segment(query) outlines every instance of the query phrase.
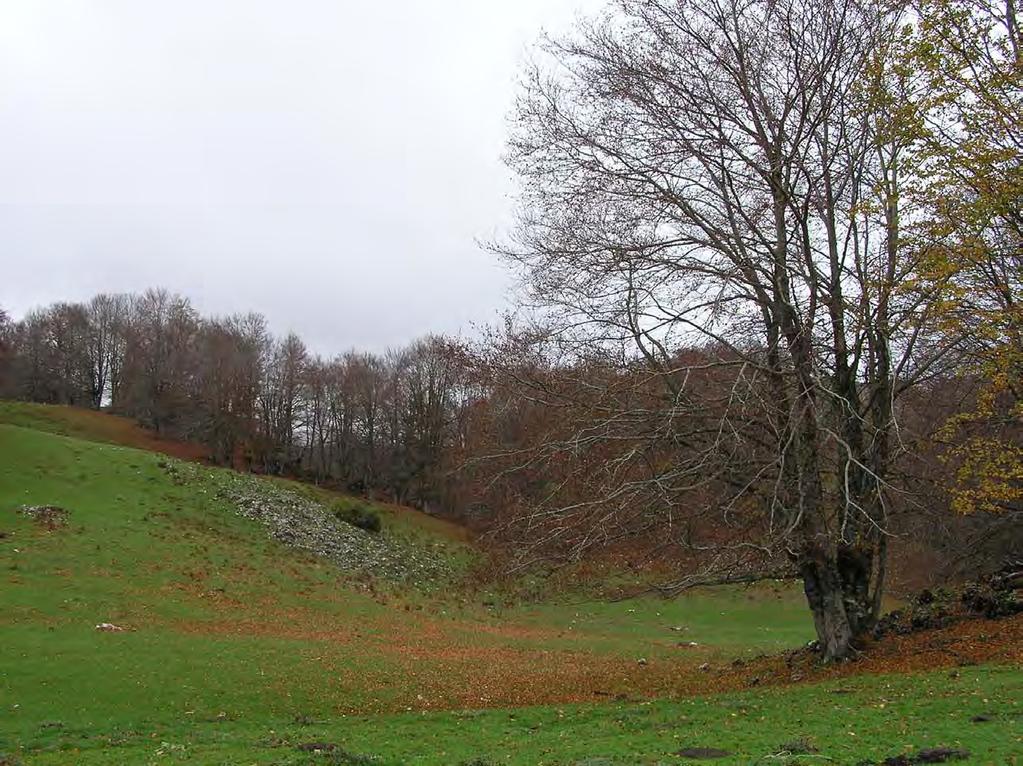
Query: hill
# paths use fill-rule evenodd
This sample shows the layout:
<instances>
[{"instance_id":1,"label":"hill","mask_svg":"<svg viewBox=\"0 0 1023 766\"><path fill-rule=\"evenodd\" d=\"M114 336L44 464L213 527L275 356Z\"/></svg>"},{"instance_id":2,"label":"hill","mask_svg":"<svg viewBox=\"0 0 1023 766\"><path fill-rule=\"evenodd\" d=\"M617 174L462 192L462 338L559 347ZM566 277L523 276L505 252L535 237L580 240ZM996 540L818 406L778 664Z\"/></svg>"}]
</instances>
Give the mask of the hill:
<instances>
[{"instance_id":1,"label":"hill","mask_svg":"<svg viewBox=\"0 0 1023 766\"><path fill-rule=\"evenodd\" d=\"M680 762L673 753L695 747L727 749L726 763L740 763L778 753L801 738L832 760L878 759L913 748L941 745L969 749L978 763L1001 762L1021 749L1019 620L971 626L947 640L955 651L908 643L893 656L859 668L815 669L778 653L804 644L813 635L799 593L789 586L719 589L672 601L645 599L614 603L562 598L548 603L522 603L473 582L477 551L455 528L407 509L373 506L384 522L376 535L337 519L334 506L354 500L289 482L252 477L179 459L193 456L172 445L152 444L129 423L96 414L3 403L0 407L0 616L4 646L0 664L0 751L10 763L403 763L450 764L482 757L493 763L539 764ZM939 668L962 663L954 678Z\"/></svg>"}]
</instances>

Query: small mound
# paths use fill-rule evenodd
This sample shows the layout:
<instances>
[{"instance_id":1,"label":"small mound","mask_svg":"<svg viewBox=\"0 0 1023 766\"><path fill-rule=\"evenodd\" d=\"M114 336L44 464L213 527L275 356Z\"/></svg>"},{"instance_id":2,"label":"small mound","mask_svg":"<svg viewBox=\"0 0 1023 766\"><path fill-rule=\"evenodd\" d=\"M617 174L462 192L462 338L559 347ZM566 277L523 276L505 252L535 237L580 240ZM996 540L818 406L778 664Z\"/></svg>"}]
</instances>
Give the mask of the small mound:
<instances>
[{"instance_id":1,"label":"small mound","mask_svg":"<svg viewBox=\"0 0 1023 766\"><path fill-rule=\"evenodd\" d=\"M879 621L874 631L874 637L878 639L891 635L907 635L919 632L945 628L960 622L979 618L994 619L1009 617L1023 612L1023 596L1019 589L1022 584L1018 578L1005 576L1001 572L954 589L946 588L922 591L907 606L884 615Z\"/></svg>"}]
</instances>

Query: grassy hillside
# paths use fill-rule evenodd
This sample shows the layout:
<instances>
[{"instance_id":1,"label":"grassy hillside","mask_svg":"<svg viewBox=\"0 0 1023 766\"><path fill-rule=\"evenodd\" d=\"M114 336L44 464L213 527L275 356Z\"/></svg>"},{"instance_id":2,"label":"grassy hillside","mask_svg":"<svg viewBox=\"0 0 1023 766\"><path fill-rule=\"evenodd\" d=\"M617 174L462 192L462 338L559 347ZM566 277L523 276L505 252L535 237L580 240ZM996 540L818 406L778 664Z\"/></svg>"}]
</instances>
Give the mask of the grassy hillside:
<instances>
[{"instance_id":1,"label":"grassy hillside","mask_svg":"<svg viewBox=\"0 0 1023 766\"><path fill-rule=\"evenodd\" d=\"M133 447L148 451L157 452L188 460L196 460L205 457L207 451L198 445L159 438L152 432L140 426L131 419L82 408L0 400L0 423L103 443Z\"/></svg>"},{"instance_id":2,"label":"grassy hillside","mask_svg":"<svg viewBox=\"0 0 1023 766\"><path fill-rule=\"evenodd\" d=\"M360 763L341 751L380 757L370 763L450 764L480 756L497 763L673 763L685 760L671 755L687 743L729 749L734 764L769 755L791 738L810 737L831 757L887 755L909 746L960 742L1000 763L1020 745L1020 672L994 666L965 669L953 684L942 674L851 680L836 676L823 685L736 693L759 679L755 655L800 646L813 634L797 591L784 587L709 591L674 601L580 602L501 606L467 582L475 552L448 526L406 510L383 507L384 529L376 536L351 528L335 530L344 540L342 560L325 558L275 538L266 522L239 514L247 505L300 507L332 524L330 494L285 482L256 479L110 443L125 425L19 405L0 403L0 752L27 763ZM963 716L987 711L997 717L988 725L972 725ZM792 675L779 660L765 686ZM25 512L40 505L61 509L47 514ZM728 695L686 699L685 695L728 691ZM888 710L897 710L901 727L891 728ZM432 712L482 708L489 712ZM96 630L104 622L124 630Z\"/></svg>"}]
</instances>

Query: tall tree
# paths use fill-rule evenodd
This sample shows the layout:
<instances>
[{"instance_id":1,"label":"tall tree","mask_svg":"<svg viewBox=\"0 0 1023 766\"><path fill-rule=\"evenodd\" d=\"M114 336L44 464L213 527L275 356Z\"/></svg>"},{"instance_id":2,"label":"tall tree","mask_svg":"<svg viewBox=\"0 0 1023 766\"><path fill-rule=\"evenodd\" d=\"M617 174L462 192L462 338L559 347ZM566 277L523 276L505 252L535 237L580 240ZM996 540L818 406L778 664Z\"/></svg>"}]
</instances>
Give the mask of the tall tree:
<instances>
[{"instance_id":1,"label":"tall tree","mask_svg":"<svg viewBox=\"0 0 1023 766\"><path fill-rule=\"evenodd\" d=\"M721 551L712 561L731 567L753 550L767 562L787 557L801 577L824 655L843 658L876 621L883 589L899 397L940 362L947 350L931 334L930 293L907 295L897 288L917 274L918 262L902 244L901 159L906 147L879 130L869 85L899 29L900 17L885 4L852 0L720 0L708 3L625 0L600 19L584 23L573 38L548 42L539 63L528 72L515 117L508 159L522 180L520 225L514 242L501 249L519 269L569 355L602 369L605 393L591 396L575 435L545 446L547 456L615 443L632 445L613 465L597 460L587 467L601 491L586 504L559 505L553 491L546 512L563 534L586 524L582 542L601 538L591 531L638 507L673 518L696 500L720 511L718 528L701 540L675 527L680 543ZM718 386L696 386L713 369ZM696 346L707 350L687 357L678 350Z\"/></svg>"}]
</instances>

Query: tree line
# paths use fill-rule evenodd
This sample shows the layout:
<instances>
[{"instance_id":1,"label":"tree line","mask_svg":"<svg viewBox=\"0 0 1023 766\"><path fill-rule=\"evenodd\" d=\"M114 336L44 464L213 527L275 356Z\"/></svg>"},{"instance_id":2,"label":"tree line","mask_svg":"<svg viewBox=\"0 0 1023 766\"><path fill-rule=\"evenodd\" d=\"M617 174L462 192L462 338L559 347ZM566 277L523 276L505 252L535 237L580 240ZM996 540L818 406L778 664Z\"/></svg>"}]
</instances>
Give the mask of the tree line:
<instances>
[{"instance_id":1,"label":"tree line","mask_svg":"<svg viewBox=\"0 0 1023 766\"><path fill-rule=\"evenodd\" d=\"M442 502L445 491L444 448L457 437L459 410L464 398L462 382L443 339L430 337L381 355L353 351L326 360L312 353L296 334L275 338L262 315L253 313L223 317L201 317L187 298L157 288L135 295L98 295L84 303L61 302L32 311L18 322L5 321L3 335L6 350L1 381L3 395L37 402L103 409L132 418L168 438L196 441L206 446L213 461L265 473L293 475L335 484L353 491L381 493L399 502L430 508Z\"/></svg>"}]
</instances>

